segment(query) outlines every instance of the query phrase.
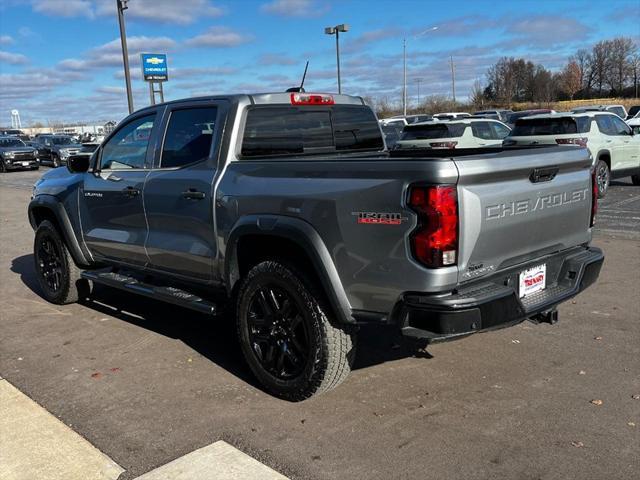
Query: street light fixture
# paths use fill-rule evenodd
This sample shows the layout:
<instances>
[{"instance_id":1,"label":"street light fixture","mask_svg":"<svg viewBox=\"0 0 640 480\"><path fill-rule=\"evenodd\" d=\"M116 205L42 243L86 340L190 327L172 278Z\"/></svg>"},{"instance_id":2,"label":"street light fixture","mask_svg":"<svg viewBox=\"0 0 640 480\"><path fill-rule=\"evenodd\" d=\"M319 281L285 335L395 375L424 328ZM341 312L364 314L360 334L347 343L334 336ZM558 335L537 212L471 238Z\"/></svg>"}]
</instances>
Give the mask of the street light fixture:
<instances>
[{"instance_id":1,"label":"street light fixture","mask_svg":"<svg viewBox=\"0 0 640 480\"><path fill-rule=\"evenodd\" d=\"M120 33L123 58L124 71L126 86L127 97L129 114L133 113L134 110L132 94L130 72L129 67L128 50L127 46L125 25L123 12L128 8L128 0L116 0Z\"/></svg>"},{"instance_id":2,"label":"street light fixture","mask_svg":"<svg viewBox=\"0 0 640 480\"><path fill-rule=\"evenodd\" d=\"M406 54L406 36L403 40L403 115L406 116L407 114L407 77ZM438 30L438 26L434 26L415 35L411 38L415 39L433 31Z\"/></svg>"},{"instance_id":3,"label":"street light fixture","mask_svg":"<svg viewBox=\"0 0 640 480\"><path fill-rule=\"evenodd\" d=\"M341 83L340 66L339 43L339 32L346 32L349 30L349 26L346 24L341 24L334 27L325 27L325 34L330 35L335 35L336 39L336 46L337 68L338 94L341 94Z\"/></svg>"}]
</instances>

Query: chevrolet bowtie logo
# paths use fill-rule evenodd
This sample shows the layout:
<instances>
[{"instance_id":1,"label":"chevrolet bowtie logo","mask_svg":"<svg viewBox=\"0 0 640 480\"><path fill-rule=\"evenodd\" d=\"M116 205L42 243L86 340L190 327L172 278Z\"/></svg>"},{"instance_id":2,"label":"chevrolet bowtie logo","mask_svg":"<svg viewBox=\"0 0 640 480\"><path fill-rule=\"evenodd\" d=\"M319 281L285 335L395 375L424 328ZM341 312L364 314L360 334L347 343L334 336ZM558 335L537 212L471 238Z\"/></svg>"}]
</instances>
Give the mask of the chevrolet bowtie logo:
<instances>
[{"instance_id":1,"label":"chevrolet bowtie logo","mask_svg":"<svg viewBox=\"0 0 640 480\"><path fill-rule=\"evenodd\" d=\"M146 59L146 62L151 64L156 65L163 63L164 63L164 59L156 57L151 57Z\"/></svg>"}]
</instances>

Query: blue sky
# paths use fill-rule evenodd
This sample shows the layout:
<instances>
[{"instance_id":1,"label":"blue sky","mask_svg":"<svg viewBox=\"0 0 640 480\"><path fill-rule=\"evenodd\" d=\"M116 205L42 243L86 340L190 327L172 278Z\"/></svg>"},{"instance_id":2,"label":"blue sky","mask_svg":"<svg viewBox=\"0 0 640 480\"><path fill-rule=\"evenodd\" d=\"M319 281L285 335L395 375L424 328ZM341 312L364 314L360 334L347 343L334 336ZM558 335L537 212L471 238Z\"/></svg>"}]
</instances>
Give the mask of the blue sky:
<instances>
[{"instance_id":1,"label":"blue sky","mask_svg":"<svg viewBox=\"0 0 640 480\"><path fill-rule=\"evenodd\" d=\"M394 0L129 0L129 9L125 12L136 109L149 104L147 85L141 80L139 53L167 53L171 80L165 84L165 98L171 99L208 94L283 90L298 83L307 58L310 62L306 90L336 92L335 39L324 34L324 27L347 22L351 30L340 37L343 92L399 102L401 94L402 72L402 39L407 38L409 97L415 102L419 77L421 95L451 95L449 56L455 57L457 96L464 99L476 79L483 81L487 67L503 56L521 56L557 70L577 48L588 48L597 41L619 35L631 36L640 44L640 0L540 0L536 1ZM19 108L23 123L54 121L92 121L120 120L127 113L115 0L1 0L0 5L0 124L9 124L9 110Z\"/></svg>"}]
</instances>

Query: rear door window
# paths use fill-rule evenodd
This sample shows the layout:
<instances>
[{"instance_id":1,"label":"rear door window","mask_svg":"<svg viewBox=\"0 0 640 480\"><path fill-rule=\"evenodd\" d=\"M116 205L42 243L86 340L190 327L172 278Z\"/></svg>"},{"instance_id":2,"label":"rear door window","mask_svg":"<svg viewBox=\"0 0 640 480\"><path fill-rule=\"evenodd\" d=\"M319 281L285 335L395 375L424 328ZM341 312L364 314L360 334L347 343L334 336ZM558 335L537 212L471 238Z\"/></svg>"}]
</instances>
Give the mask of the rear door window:
<instances>
[{"instance_id":1,"label":"rear door window","mask_svg":"<svg viewBox=\"0 0 640 480\"><path fill-rule=\"evenodd\" d=\"M597 126L601 133L608 135L616 135L616 130L611 120L613 118L609 115L596 115L595 117Z\"/></svg>"},{"instance_id":2,"label":"rear door window","mask_svg":"<svg viewBox=\"0 0 640 480\"><path fill-rule=\"evenodd\" d=\"M498 139L495 136L494 132L488 122L472 122L472 128L473 136L480 139L489 140Z\"/></svg>"},{"instance_id":3,"label":"rear door window","mask_svg":"<svg viewBox=\"0 0 640 480\"><path fill-rule=\"evenodd\" d=\"M203 108L192 108L172 111L165 136L161 159L160 168L172 168L181 167L207 159L210 153L215 126L217 113L217 107L207 107Z\"/></svg>"},{"instance_id":4,"label":"rear door window","mask_svg":"<svg viewBox=\"0 0 640 480\"><path fill-rule=\"evenodd\" d=\"M509 128L504 125L501 124L496 122L491 122L491 127L493 128L496 140L497 139L503 139L508 136L510 132L511 132Z\"/></svg>"},{"instance_id":5,"label":"rear door window","mask_svg":"<svg viewBox=\"0 0 640 480\"><path fill-rule=\"evenodd\" d=\"M405 126L401 139L402 140L426 140L444 138L454 138L462 136L466 127L466 124L460 123L442 123L440 124Z\"/></svg>"}]
</instances>

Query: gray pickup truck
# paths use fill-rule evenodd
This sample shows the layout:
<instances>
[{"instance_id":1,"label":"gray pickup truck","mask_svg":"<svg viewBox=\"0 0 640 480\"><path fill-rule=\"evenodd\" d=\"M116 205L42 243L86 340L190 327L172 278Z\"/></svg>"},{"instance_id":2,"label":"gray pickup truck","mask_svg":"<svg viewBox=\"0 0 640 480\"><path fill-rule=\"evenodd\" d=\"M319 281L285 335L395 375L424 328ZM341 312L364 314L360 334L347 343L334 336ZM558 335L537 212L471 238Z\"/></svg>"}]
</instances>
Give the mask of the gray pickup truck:
<instances>
[{"instance_id":1,"label":"gray pickup truck","mask_svg":"<svg viewBox=\"0 0 640 480\"><path fill-rule=\"evenodd\" d=\"M28 211L35 232L34 255L37 275L44 297L55 304L71 303L88 295L93 284L102 284L190 308L221 319L223 303L234 312L242 351L250 368L268 391L288 400L301 400L335 387L346 377L354 360L357 330L361 324L395 325L404 336L426 342L444 341L529 320L556 322L556 306L596 282L604 258L601 250L589 246L596 207L590 158L586 149L560 146L528 150L436 151L401 151L397 157L387 151L374 113L359 97L295 92L187 99L141 109L123 121L91 156L69 156L67 168L52 170L36 183Z\"/></svg>"}]
</instances>

